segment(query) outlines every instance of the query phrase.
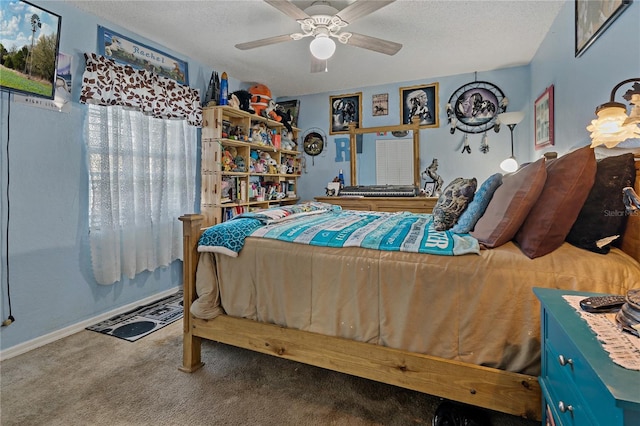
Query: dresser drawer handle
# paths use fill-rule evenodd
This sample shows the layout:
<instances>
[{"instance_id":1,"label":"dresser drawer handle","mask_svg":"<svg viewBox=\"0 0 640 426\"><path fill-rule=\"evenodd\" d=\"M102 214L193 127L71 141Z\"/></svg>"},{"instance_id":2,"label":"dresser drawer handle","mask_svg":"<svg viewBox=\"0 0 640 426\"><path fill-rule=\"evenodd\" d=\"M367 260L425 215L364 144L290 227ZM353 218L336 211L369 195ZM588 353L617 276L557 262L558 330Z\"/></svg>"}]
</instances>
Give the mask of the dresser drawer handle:
<instances>
[{"instance_id":1,"label":"dresser drawer handle","mask_svg":"<svg viewBox=\"0 0 640 426\"><path fill-rule=\"evenodd\" d=\"M574 409L572 405L568 405L566 404L562 401L561 400L558 404L558 407L561 412L564 413L568 411L569 412L572 414Z\"/></svg>"},{"instance_id":2,"label":"dresser drawer handle","mask_svg":"<svg viewBox=\"0 0 640 426\"><path fill-rule=\"evenodd\" d=\"M570 358L568 359L563 356L564 355L559 355L558 358L559 362L561 366L566 366L567 364L572 365L573 365L573 360Z\"/></svg>"}]
</instances>

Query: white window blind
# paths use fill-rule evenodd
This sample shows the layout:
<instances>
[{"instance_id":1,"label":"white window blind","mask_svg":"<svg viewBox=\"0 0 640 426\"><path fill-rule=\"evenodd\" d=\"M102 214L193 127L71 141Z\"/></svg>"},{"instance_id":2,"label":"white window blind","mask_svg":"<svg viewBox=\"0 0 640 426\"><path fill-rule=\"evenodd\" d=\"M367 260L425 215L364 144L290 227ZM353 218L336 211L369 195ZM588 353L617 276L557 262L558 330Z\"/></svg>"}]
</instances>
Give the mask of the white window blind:
<instances>
[{"instance_id":1,"label":"white window blind","mask_svg":"<svg viewBox=\"0 0 640 426\"><path fill-rule=\"evenodd\" d=\"M393 139L391 140L376 140L376 184L381 185L412 185L414 177L413 174L413 139Z\"/></svg>"}]
</instances>

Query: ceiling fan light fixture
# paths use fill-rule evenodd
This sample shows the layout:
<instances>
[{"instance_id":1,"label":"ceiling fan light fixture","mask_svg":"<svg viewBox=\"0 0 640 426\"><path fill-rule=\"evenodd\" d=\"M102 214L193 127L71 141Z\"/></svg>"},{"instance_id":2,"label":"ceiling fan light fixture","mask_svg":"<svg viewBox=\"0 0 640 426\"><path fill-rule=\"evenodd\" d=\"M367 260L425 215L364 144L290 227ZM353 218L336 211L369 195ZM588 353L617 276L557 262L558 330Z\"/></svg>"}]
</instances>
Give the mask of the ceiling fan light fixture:
<instances>
[{"instance_id":1,"label":"ceiling fan light fixture","mask_svg":"<svg viewBox=\"0 0 640 426\"><path fill-rule=\"evenodd\" d=\"M335 52L336 48L335 42L325 34L318 34L311 42L309 46L311 52L314 57L320 60L326 60L330 58Z\"/></svg>"}]
</instances>

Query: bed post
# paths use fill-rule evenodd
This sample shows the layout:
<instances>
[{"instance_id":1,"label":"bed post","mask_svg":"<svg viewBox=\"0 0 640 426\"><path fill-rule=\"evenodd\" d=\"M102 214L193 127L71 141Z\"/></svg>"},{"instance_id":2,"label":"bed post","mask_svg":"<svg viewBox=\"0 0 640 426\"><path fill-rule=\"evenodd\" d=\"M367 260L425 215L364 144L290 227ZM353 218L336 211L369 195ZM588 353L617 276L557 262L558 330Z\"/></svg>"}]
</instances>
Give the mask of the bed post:
<instances>
[{"instance_id":1,"label":"bed post","mask_svg":"<svg viewBox=\"0 0 640 426\"><path fill-rule=\"evenodd\" d=\"M198 261L198 257L197 246L200 235L202 222L204 218L201 214L185 214L178 219L183 222L183 294L184 298L183 333L183 365L178 368L182 371L191 373L203 366L201 359L201 338L193 335L192 320L190 309L192 302L196 299L195 278L195 274Z\"/></svg>"}]
</instances>

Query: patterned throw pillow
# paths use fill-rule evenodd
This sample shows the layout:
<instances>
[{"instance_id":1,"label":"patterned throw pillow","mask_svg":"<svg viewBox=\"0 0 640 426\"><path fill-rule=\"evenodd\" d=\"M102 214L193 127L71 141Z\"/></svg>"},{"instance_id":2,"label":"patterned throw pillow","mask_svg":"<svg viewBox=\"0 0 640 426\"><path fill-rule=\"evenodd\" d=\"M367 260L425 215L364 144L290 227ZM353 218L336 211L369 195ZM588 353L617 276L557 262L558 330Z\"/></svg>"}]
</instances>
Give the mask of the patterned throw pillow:
<instances>
[{"instance_id":1,"label":"patterned throw pillow","mask_svg":"<svg viewBox=\"0 0 640 426\"><path fill-rule=\"evenodd\" d=\"M457 222L450 231L456 233L468 233L474 229L475 225L479 219L484 213L496 190L502 183L502 173L496 173L488 178L480 187L469 204L466 210L462 213Z\"/></svg>"},{"instance_id":2,"label":"patterned throw pillow","mask_svg":"<svg viewBox=\"0 0 640 426\"><path fill-rule=\"evenodd\" d=\"M477 182L476 178L466 179L460 177L453 180L444 190L442 194L439 198L433 210L434 229L438 231L444 231L450 229L456 222L462 213L467 207L469 203L473 198L477 187Z\"/></svg>"}]
</instances>

